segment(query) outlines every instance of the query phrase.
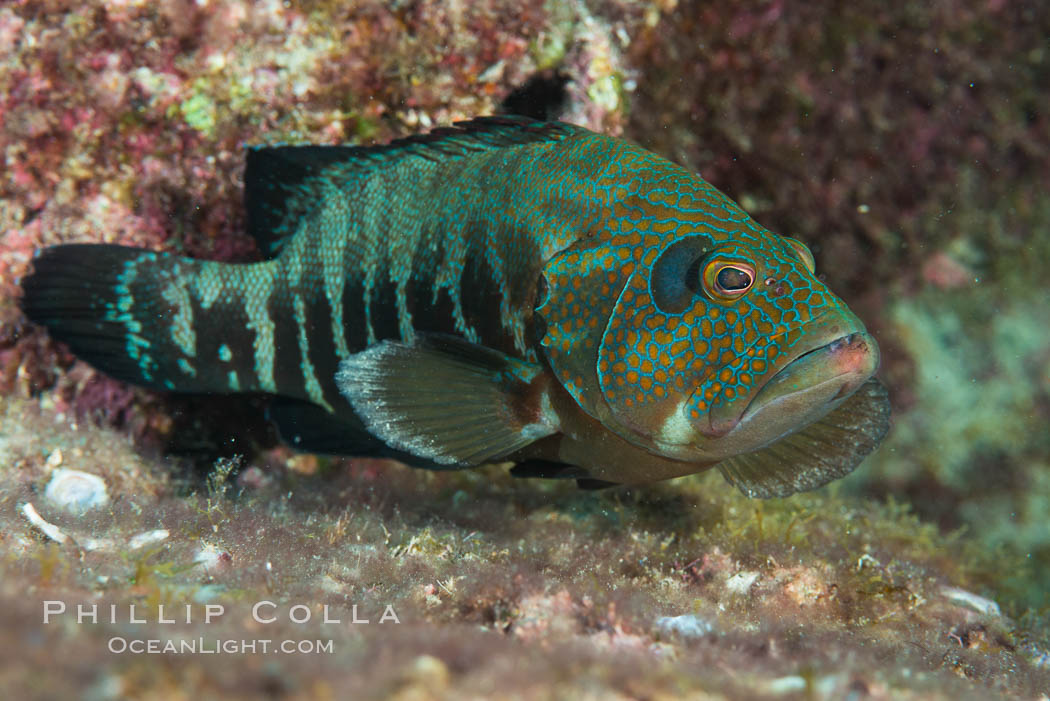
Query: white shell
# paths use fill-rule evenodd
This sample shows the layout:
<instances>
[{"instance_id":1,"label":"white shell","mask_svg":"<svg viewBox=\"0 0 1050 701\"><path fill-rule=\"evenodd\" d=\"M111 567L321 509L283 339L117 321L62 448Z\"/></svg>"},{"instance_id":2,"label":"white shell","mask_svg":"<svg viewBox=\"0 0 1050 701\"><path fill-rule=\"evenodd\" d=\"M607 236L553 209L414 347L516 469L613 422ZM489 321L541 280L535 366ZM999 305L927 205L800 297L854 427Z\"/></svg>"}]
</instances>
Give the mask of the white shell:
<instances>
[{"instance_id":1,"label":"white shell","mask_svg":"<svg viewBox=\"0 0 1050 701\"><path fill-rule=\"evenodd\" d=\"M72 469L59 468L53 471L52 477L45 490L45 497L52 505L60 507L70 512L77 514L106 505L109 499L105 482L96 475Z\"/></svg>"}]
</instances>

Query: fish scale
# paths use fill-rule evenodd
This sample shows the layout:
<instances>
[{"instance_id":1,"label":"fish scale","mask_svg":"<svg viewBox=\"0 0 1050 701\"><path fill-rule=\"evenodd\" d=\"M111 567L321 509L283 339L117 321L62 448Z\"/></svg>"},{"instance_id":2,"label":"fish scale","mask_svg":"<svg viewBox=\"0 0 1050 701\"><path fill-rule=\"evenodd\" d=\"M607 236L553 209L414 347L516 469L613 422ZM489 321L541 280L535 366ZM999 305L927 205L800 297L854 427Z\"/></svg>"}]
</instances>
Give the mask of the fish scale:
<instances>
[{"instance_id":1,"label":"fish scale","mask_svg":"<svg viewBox=\"0 0 1050 701\"><path fill-rule=\"evenodd\" d=\"M495 116L374 147L279 146L249 149L245 178L249 230L267 259L254 264L227 264L109 245L66 245L43 250L24 284L23 310L81 357L125 381L167 390L195 392L266 392L275 396L270 412L282 434L300 449L341 454L389 456L426 468L456 468L500 460L516 462L515 475L583 478L591 484L643 482L697 472L719 463L725 476L750 495L769 496L817 486L854 468L877 445L889 422L885 392L872 376L878 364L878 348L857 317L814 276L812 255L800 243L769 232L708 183L683 168L632 144L565 123ZM835 454L801 460L794 442L840 430L854 437Z\"/></svg>"}]
</instances>

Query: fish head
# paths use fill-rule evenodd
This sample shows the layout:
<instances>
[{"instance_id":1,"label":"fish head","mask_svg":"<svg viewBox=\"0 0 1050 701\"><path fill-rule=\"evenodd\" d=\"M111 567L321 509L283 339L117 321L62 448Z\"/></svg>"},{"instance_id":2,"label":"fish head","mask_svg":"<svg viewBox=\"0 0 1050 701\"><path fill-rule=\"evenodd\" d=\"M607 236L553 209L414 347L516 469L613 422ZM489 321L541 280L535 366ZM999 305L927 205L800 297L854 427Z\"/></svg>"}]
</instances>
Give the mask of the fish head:
<instances>
[{"instance_id":1,"label":"fish head","mask_svg":"<svg viewBox=\"0 0 1050 701\"><path fill-rule=\"evenodd\" d=\"M713 461L759 449L814 422L836 408L872 376L879 365L879 348L858 317L815 275L813 255L800 241L771 233L749 221L745 235L719 236L703 233L670 237L640 236L627 256L592 241L551 261L545 274L545 288L536 313L546 324L541 344L553 371L581 408L618 435L655 453L680 460Z\"/></svg>"}]
</instances>

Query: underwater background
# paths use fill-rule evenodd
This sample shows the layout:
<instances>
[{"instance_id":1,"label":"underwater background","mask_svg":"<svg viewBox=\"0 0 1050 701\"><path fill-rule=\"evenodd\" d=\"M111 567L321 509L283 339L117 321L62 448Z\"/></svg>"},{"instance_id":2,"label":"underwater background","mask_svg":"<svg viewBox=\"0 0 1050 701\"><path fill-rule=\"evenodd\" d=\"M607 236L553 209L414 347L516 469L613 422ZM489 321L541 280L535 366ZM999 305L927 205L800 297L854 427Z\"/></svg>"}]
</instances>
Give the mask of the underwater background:
<instances>
[{"instance_id":1,"label":"underwater background","mask_svg":"<svg viewBox=\"0 0 1050 701\"><path fill-rule=\"evenodd\" d=\"M932 2L496 2L205 2L120 0L107 2L7 2L0 5L0 686L10 697L575 698L1046 698L1050 691L1050 352L1050 10L1039 2L941 0ZM561 119L630 139L702 174L771 230L808 243L825 278L879 340L895 415L888 441L852 475L815 492L780 500L748 501L716 475L699 475L649 487L581 494L570 485L510 479L502 468L433 474L375 460L337 460L293 453L278 443L258 400L168 396L123 385L78 362L20 316L18 282L39 247L65 242L114 242L230 261L254 259L241 208L245 143L376 143L499 110ZM112 652L113 639L331 641L331 651L288 654L137 654ZM97 624L66 615L42 623L47 600L103 606ZM259 600L272 601L277 621L262 624L250 614ZM179 611L176 624L158 622L158 605ZM208 604L226 607L220 619L202 620ZM389 606L400 622L378 623Z\"/></svg>"}]
</instances>

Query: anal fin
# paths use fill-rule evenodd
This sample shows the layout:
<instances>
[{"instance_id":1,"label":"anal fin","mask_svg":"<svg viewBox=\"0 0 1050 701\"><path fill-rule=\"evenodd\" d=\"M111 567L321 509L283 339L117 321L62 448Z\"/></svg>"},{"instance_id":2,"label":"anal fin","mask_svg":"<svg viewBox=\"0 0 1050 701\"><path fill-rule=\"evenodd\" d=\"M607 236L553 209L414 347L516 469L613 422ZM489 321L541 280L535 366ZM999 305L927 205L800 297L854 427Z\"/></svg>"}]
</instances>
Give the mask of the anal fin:
<instances>
[{"instance_id":1,"label":"anal fin","mask_svg":"<svg viewBox=\"0 0 1050 701\"><path fill-rule=\"evenodd\" d=\"M363 425L332 414L322 407L306 401L282 397L274 397L267 411L268 417L276 426L282 440L296 450L327 455L336 455L362 457L380 457L385 446L382 442L367 432Z\"/></svg>"},{"instance_id":2,"label":"anal fin","mask_svg":"<svg viewBox=\"0 0 1050 701\"><path fill-rule=\"evenodd\" d=\"M613 487L622 486L618 483L604 480L589 478L580 478L576 480L578 489L586 491L593 491L605 489Z\"/></svg>"},{"instance_id":3,"label":"anal fin","mask_svg":"<svg viewBox=\"0 0 1050 701\"><path fill-rule=\"evenodd\" d=\"M383 458L396 460L416 468L435 470L453 469L457 466L436 463L390 447L369 432L357 417L332 414L324 408L307 401L278 396L273 399L267 411L268 418L275 424L282 441L299 451L334 456Z\"/></svg>"},{"instance_id":4,"label":"anal fin","mask_svg":"<svg viewBox=\"0 0 1050 701\"><path fill-rule=\"evenodd\" d=\"M418 334L413 343L382 341L342 361L336 380L340 390L370 432L392 448L448 467L464 467L495 461L557 431L556 419L542 408L541 367L452 336Z\"/></svg>"},{"instance_id":5,"label":"anal fin","mask_svg":"<svg viewBox=\"0 0 1050 701\"><path fill-rule=\"evenodd\" d=\"M538 459L530 459L517 463L510 471L510 476L518 478L567 479L579 479L588 477L588 472L585 468L567 463Z\"/></svg>"},{"instance_id":6,"label":"anal fin","mask_svg":"<svg viewBox=\"0 0 1050 701\"><path fill-rule=\"evenodd\" d=\"M586 468L566 463L537 459L530 459L515 465L510 471L511 476L519 478L570 479L575 479L579 489L589 491L598 490L622 485L617 482L591 478Z\"/></svg>"}]
</instances>

